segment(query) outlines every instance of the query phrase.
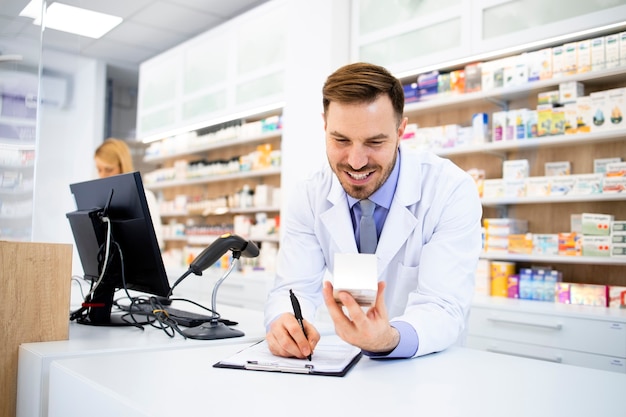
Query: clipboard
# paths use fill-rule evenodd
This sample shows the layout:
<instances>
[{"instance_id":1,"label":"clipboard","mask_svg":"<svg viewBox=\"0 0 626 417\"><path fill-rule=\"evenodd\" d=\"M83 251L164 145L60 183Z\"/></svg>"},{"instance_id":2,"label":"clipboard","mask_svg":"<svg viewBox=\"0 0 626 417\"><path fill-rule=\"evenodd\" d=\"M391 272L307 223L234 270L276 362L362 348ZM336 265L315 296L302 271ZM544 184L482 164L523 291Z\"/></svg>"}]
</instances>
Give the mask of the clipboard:
<instances>
[{"instance_id":1,"label":"clipboard","mask_svg":"<svg viewBox=\"0 0 626 417\"><path fill-rule=\"evenodd\" d=\"M280 357L273 355L269 350L266 340L261 341L242 350L230 357L215 363L212 367L247 370L330 376L344 377L352 367L359 361L362 356L361 349L348 344L336 336L326 336L321 339L312 355L312 360Z\"/></svg>"}]
</instances>

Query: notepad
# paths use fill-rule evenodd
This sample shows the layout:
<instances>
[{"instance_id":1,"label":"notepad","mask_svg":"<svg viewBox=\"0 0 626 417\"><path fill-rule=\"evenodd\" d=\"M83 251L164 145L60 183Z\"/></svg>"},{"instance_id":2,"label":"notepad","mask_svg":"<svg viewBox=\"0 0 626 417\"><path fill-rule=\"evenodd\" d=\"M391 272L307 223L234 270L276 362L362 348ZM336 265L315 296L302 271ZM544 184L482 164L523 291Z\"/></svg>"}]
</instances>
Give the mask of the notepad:
<instances>
[{"instance_id":1,"label":"notepad","mask_svg":"<svg viewBox=\"0 0 626 417\"><path fill-rule=\"evenodd\" d=\"M338 336L324 336L317 345L312 356L312 360L280 357L273 355L270 351L266 339L245 349L228 358L213 365L214 367L261 371L333 376L343 376L358 362L362 355L360 349L343 341Z\"/></svg>"}]
</instances>

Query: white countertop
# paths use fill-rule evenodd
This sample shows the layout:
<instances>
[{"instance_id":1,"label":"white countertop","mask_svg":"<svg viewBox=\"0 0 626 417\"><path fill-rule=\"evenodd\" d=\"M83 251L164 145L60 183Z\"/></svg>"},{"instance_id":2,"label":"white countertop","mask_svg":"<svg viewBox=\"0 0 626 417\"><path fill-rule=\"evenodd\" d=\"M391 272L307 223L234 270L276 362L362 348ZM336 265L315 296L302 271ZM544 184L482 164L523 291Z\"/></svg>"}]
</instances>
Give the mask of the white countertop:
<instances>
[{"instance_id":1,"label":"white countertop","mask_svg":"<svg viewBox=\"0 0 626 417\"><path fill-rule=\"evenodd\" d=\"M373 360L365 357L344 377L315 376L213 368L214 363L249 345L239 344L118 354L54 361L50 373L50 417L149 416L157 417L222 415L235 416L267 415L280 416L358 415L363 416L397 415L456 416L524 416L585 416L622 417L624 413L623 395L626 390L626 375L603 371L521 358L456 347L443 352L409 360Z\"/></svg>"}]
</instances>

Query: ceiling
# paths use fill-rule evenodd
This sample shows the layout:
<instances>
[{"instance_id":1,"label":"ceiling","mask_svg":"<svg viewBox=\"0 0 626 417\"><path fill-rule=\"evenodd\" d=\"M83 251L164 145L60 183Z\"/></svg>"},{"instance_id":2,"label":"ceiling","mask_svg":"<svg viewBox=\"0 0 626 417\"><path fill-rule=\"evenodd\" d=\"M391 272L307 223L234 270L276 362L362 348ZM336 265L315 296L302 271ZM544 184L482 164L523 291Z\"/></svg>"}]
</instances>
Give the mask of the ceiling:
<instances>
[{"instance_id":1,"label":"ceiling","mask_svg":"<svg viewBox=\"0 0 626 417\"><path fill-rule=\"evenodd\" d=\"M99 39L93 39L50 29L44 32L44 48L61 51L97 59L107 63L107 75L123 84L132 85L137 83L138 68L140 63L263 3L268 0L85 0L62 0L63 3L121 17L123 22ZM40 37L40 27L32 24L32 19L18 16L21 10L28 4L29 0L0 0L0 54L9 55L13 54L24 55L20 45L37 44ZM48 0L49 5L55 0Z\"/></svg>"}]
</instances>

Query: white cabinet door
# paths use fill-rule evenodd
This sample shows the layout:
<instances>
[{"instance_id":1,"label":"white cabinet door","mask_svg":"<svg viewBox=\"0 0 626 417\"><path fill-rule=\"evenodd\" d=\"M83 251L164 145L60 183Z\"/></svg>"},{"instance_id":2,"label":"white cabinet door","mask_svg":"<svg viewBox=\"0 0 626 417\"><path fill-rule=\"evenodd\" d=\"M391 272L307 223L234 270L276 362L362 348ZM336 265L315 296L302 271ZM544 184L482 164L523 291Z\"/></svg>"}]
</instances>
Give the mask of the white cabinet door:
<instances>
[{"instance_id":1,"label":"white cabinet door","mask_svg":"<svg viewBox=\"0 0 626 417\"><path fill-rule=\"evenodd\" d=\"M469 331L471 335L495 338L503 340L591 353L626 358L626 324L618 321L585 319L565 316L537 314L490 309L474 308L470 315L470 324Z\"/></svg>"},{"instance_id":2,"label":"white cabinet door","mask_svg":"<svg viewBox=\"0 0 626 417\"><path fill-rule=\"evenodd\" d=\"M476 336L468 336L466 342L466 346L470 348L511 355L552 362L586 367L622 373L626 373L626 359L622 357L617 357L594 354L559 348L540 346L531 344L514 342L486 337Z\"/></svg>"},{"instance_id":3,"label":"white cabinet door","mask_svg":"<svg viewBox=\"0 0 626 417\"><path fill-rule=\"evenodd\" d=\"M590 0L586 1L554 0L549 1L537 0L472 0L472 48L475 53L482 53L544 40L578 31L588 30L607 25L623 22L623 18L626 14L626 0Z\"/></svg>"}]
</instances>

